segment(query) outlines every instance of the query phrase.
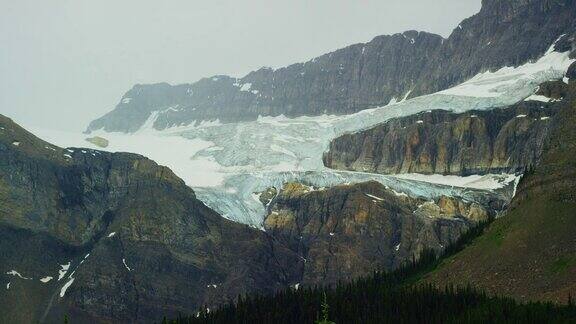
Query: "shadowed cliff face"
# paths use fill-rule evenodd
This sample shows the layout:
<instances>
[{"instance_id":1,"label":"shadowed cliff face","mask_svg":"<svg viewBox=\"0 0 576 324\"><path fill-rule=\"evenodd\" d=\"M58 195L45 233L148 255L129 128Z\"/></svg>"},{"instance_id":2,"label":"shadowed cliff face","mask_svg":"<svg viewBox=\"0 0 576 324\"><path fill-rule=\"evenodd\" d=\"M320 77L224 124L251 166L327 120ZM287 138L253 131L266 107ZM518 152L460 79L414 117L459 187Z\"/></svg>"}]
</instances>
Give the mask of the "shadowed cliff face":
<instances>
[{"instance_id":1,"label":"shadowed cliff face","mask_svg":"<svg viewBox=\"0 0 576 324\"><path fill-rule=\"evenodd\" d=\"M268 206L268 214L264 224L266 231L299 255L305 261L300 269L302 276L302 284L332 284L344 279L349 280L379 270L388 270L393 269L419 255L425 247L440 250L456 239L466 230L478 222L487 220L495 215L497 209L502 207L498 201L494 201L492 206L483 206L450 197L442 197L435 201L427 201L411 198L404 194L395 192L376 182L368 182L354 185L343 185L325 189L314 189L298 183L286 183Z\"/></svg>"},{"instance_id":2,"label":"shadowed cliff face","mask_svg":"<svg viewBox=\"0 0 576 324\"><path fill-rule=\"evenodd\" d=\"M342 136L332 141L328 152L324 153L324 164L332 168L389 174L404 173L444 174L463 175L507 172L512 173L522 172L527 166L533 165L537 162L549 128L551 119L556 113L554 106L549 103L534 101L525 101L506 108L483 111L471 111L459 114L440 110L436 110L391 120L368 130ZM560 81L543 84L538 94L561 99L566 85Z\"/></svg>"},{"instance_id":3,"label":"shadowed cliff face","mask_svg":"<svg viewBox=\"0 0 576 324\"><path fill-rule=\"evenodd\" d=\"M224 219L197 200L193 191L168 169L138 155L119 153L114 154L84 149L61 149L36 138L4 117L0 115L0 281L2 285L0 322L62 321L64 314L69 314L72 321L126 321L130 322L159 321L163 315L175 316L178 312L193 313L203 304L214 305L250 291L268 292L286 286L297 279L291 269L302 262L295 253L278 245L266 233ZM58 280L62 265L69 265L66 275Z\"/></svg>"},{"instance_id":4,"label":"shadowed cliff face","mask_svg":"<svg viewBox=\"0 0 576 324\"><path fill-rule=\"evenodd\" d=\"M574 51L574 24L576 17L576 3L571 0L541 0L537 1L515 0L484 1L480 12L462 22L447 39L429 33L412 31L390 36L379 36L366 44L356 44L319 57L305 63L299 63L275 70L263 68L238 79L225 76L206 78L194 83L172 86L168 84L137 85L127 92L114 110L89 124L88 131L98 130L132 132L140 128L149 117L156 113L154 128L159 129L200 121L218 119L223 122L254 120L259 116L276 116L282 114L290 117L306 115L346 114L372 107L388 104L392 98L401 99L436 92L464 81L478 73L507 66L517 66L540 57L560 35L567 34L556 43L556 51Z\"/></svg>"},{"instance_id":5,"label":"shadowed cliff face","mask_svg":"<svg viewBox=\"0 0 576 324\"><path fill-rule=\"evenodd\" d=\"M576 290L576 247L574 243L574 229L576 225L576 190L576 82L571 78L566 98L562 102L556 103L558 112L551 125L549 138L544 148L539 164L527 172L518 185L517 193L506 215L496 220L485 232L468 247L458 254L442 263L440 267L427 276L426 281L443 286L448 283L464 285L468 283L499 295L508 295L522 301L533 300L545 300L567 303Z\"/></svg>"}]
</instances>

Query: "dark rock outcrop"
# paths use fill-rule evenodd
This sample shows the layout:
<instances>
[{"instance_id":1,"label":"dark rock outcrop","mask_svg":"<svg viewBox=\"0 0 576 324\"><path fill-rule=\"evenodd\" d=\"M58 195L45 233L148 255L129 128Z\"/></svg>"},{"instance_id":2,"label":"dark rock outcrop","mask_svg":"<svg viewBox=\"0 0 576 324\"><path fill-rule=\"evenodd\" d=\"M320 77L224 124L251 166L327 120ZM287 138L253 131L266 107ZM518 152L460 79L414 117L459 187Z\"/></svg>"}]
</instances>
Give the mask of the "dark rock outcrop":
<instances>
[{"instance_id":1,"label":"dark rock outcrop","mask_svg":"<svg viewBox=\"0 0 576 324\"><path fill-rule=\"evenodd\" d=\"M557 52L575 51L576 3L572 0L485 0L479 13L463 21L447 39L429 33L412 31L390 36L379 36L366 44L356 44L319 57L305 63L299 63L275 70L265 68L252 72L240 79L221 76L206 78L194 83L172 86L168 84L137 85L127 92L114 110L91 123L87 131L98 130L132 132L140 128L151 115L156 116L154 127L158 129L200 121L218 119L223 122L253 120L260 116L284 114L290 116L351 113L371 107L385 105L393 98L413 97L442 90L465 80L480 72L497 69L504 66L516 66L538 58L562 35L556 44Z\"/></svg>"},{"instance_id":2,"label":"dark rock outcrop","mask_svg":"<svg viewBox=\"0 0 576 324\"><path fill-rule=\"evenodd\" d=\"M385 123L364 131L344 135L332 141L328 152L324 154L324 164L332 168L389 174L404 173L444 174L463 175L507 172L512 173L522 172L525 168L536 163L540 154L550 123L550 119L556 112L549 102L525 101L510 107L485 111L471 111L464 113L456 113L440 110L436 110L391 120ZM551 96L563 96L563 82L553 82L542 86L541 91Z\"/></svg>"},{"instance_id":3,"label":"dark rock outcrop","mask_svg":"<svg viewBox=\"0 0 576 324\"><path fill-rule=\"evenodd\" d=\"M566 76L570 81L571 82L575 82L576 80L576 62L575 62L573 63L572 63L567 71Z\"/></svg>"},{"instance_id":4,"label":"dark rock outcrop","mask_svg":"<svg viewBox=\"0 0 576 324\"><path fill-rule=\"evenodd\" d=\"M4 291L0 295L0 322L60 322L67 313L73 322L91 321L102 322L159 322L164 315L175 316L180 312L193 313L202 305L213 306L248 292L269 292L282 288L299 279L299 274L291 270L302 262L296 254L278 244L264 232L224 219L195 198L194 192L169 170L141 156L123 153L109 153L85 149L62 149L40 140L0 115L0 282ZM59 279L59 270L68 263L70 269Z\"/></svg>"},{"instance_id":5,"label":"dark rock outcrop","mask_svg":"<svg viewBox=\"0 0 576 324\"><path fill-rule=\"evenodd\" d=\"M269 212L264 224L266 231L295 252L305 261L301 266L301 283L307 285L324 283L332 284L342 280L347 280L368 274L375 270L388 270L393 269L417 256L426 248L440 250L456 239L466 230L478 222L486 220L495 215L495 209L449 197L441 197L436 201L426 201L409 197L404 194L395 192L376 182L368 182L354 185L343 185L326 189L314 190L307 186L297 183L287 183L269 205Z\"/></svg>"}]
</instances>

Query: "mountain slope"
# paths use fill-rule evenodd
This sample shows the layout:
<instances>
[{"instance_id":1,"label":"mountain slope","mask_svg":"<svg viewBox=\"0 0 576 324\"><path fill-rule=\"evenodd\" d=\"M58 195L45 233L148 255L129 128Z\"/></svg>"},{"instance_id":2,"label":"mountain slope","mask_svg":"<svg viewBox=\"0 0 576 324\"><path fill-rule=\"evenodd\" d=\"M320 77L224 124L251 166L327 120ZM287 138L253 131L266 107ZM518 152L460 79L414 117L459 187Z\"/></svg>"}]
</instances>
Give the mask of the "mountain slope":
<instances>
[{"instance_id":1,"label":"mountain slope","mask_svg":"<svg viewBox=\"0 0 576 324\"><path fill-rule=\"evenodd\" d=\"M556 51L574 51L574 39L576 16L576 3L571 0L484 0L479 13L463 21L447 39L429 33L412 31L390 36L380 36L368 43L353 45L305 62L274 70L265 68L253 72L240 79L223 76L202 79L195 83L172 86L168 84L137 85L127 92L114 110L91 123L87 131L102 129L109 131L134 132L148 121L157 129L215 119L225 122L254 120L259 116L276 116L282 114L290 117L306 115L346 114L372 107L386 105L391 101L435 92L457 84L481 72L508 66L517 66L540 57L554 41L560 37Z\"/></svg>"},{"instance_id":2,"label":"mountain slope","mask_svg":"<svg viewBox=\"0 0 576 324\"><path fill-rule=\"evenodd\" d=\"M442 196L437 199L427 201L421 198L412 198L405 194L399 193L377 182L373 181L351 185L342 185L324 189L315 189L299 183L287 183L268 204L268 211L264 224L265 230L305 260L303 265L301 286L329 285L358 278L374 271L389 271L397 268L417 257L425 250L441 251L452 242L456 241L462 234L479 223L487 221L495 216L503 207L504 202L494 198L483 204L468 202L460 198Z\"/></svg>"},{"instance_id":3,"label":"mountain slope","mask_svg":"<svg viewBox=\"0 0 576 324\"><path fill-rule=\"evenodd\" d=\"M549 300L566 303L570 296L576 296L576 248L574 232L576 225L576 198L574 190L576 183L576 82L571 78L568 97L558 104L559 111L552 124L549 140L544 149L541 161L534 169L528 172L519 184L518 191L506 216L496 220L485 233L462 252L447 260L435 271L429 274L426 281L442 285L446 283L470 284L483 288L492 293L509 295L521 300Z\"/></svg>"},{"instance_id":4,"label":"mountain slope","mask_svg":"<svg viewBox=\"0 0 576 324\"><path fill-rule=\"evenodd\" d=\"M66 313L75 321L157 321L164 315L195 311L200 305L215 305L250 291L270 292L296 280L291 269L301 261L295 254L279 245L266 233L224 219L196 199L193 191L169 170L141 156L123 153L110 153L81 149L61 149L36 138L4 116L0 117L0 280L4 291L0 295L0 322L60 321ZM175 286L183 290L179 295L172 292Z\"/></svg>"}]
</instances>

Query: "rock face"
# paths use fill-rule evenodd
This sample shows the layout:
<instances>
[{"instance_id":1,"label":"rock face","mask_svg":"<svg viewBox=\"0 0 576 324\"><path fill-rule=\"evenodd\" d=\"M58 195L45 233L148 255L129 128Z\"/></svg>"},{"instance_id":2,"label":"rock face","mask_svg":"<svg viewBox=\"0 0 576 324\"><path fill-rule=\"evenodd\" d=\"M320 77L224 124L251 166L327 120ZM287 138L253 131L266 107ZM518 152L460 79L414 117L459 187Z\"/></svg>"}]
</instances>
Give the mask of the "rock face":
<instances>
[{"instance_id":1,"label":"rock face","mask_svg":"<svg viewBox=\"0 0 576 324\"><path fill-rule=\"evenodd\" d=\"M420 199L411 198L404 194L395 192L376 182L368 182L354 185L342 185L327 189L314 189L298 183L287 183L269 205L269 211L264 224L266 231L299 255L305 262L300 266L302 284L310 285L323 283L330 284L364 275L375 270L387 270L392 269L420 254L425 247L440 250L456 239L471 226L494 215L494 209L448 197L441 197L438 201L426 202Z\"/></svg>"},{"instance_id":2,"label":"rock face","mask_svg":"<svg viewBox=\"0 0 576 324\"><path fill-rule=\"evenodd\" d=\"M332 168L389 174L404 173L444 174L463 175L507 172L511 173L522 172L526 167L537 163L550 123L550 119L556 112L552 104L536 101L525 101L507 108L484 111L471 111L459 114L441 110L432 111L395 119L362 132L344 135L332 141L328 152L324 153L324 164ZM542 86L541 91L551 96L561 96L562 88L567 85L561 81Z\"/></svg>"},{"instance_id":3,"label":"rock face","mask_svg":"<svg viewBox=\"0 0 576 324\"><path fill-rule=\"evenodd\" d=\"M99 147L104 148L108 147L109 143L110 142L106 139L102 137L98 136L93 136L95 137L91 137L84 139L87 141Z\"/></svg>"},{"instance_id":4,"label":"rock face","mask_svg":"<svg viewBox=\"0 0 576 324\"><path fill-rule=\"evenodd\" d=\"M521 301L536 300L546 300L555 302L566 303L573 297L576 290L576 247L574 240L576 197L576 108L576 84L571 81L566 99L556 104L558 112L552 123L550 134L542 154L541 161L536 167L527 172L520 182L515 196L505 216L497 219L485 232L468 247L442 264L437 270L429 274L425 281L443 286L448 283L463 285L470 284L494 294L511 296Z\"/></svg>"},{"instance_id":5,"label":"rock face","mask_svg":"<svg viewBox=\"0 0 576 324\"><path fill-rule=\"evenodd\" d=\"M207 120L218 119L223 122L253 120L260 116L276 116L282 114L290 117L304 115L345 114L389 103L392 98L399 99L435 92L459 83L481 72L507 66L516 66L539 57L562 35L556 44L556 51L570 51L576 55L574 42L576 13L576 3L572 0L485 0L479 13L463 21L447 39L429 33L412 31L390 36L380 36L365 44L356 44L319 57L305 63L300 63L276 70L263 68L238 79L225 76L206 78L194 83L172 86L165 83L135 86L125 94L114 110L89 124L88 131L102 129L109 131L134 132L148 121L157 129Z\"/></svg>"},{"instance_id":6,"label":"rock face","mask_svg":"<svg viewBox=\"0 0 576 324\"><path fill-rule=\"evenodd\" d=\"M270 292L299 280L299 274L293 271L302 261L295 253L279 245L266 233L224 219L196 199L193 191L168 169L138 155L121 153L109 153L85 149L61 149L40 140L0 115L0 282L3 291L0 295L0 322L61 322L66 313L72 322L92 321L101 322L159 322L164 315L175 316L180 312L193 313L202 305L214 305L251 291ZM63 265L68 271L59 279Z\"/></svg>"}]
</instances>

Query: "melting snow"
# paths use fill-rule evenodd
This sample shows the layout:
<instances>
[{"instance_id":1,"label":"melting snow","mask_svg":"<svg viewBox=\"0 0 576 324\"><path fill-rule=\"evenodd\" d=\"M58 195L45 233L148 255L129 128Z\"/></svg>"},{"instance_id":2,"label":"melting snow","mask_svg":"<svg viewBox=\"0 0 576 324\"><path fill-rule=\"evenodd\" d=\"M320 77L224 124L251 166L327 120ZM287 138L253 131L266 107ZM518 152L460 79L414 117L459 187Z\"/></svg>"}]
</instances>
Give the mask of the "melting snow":
<instances>
[{"instance_id":1,"label":"melting snow","mask_svg":"<svg viewBox=\"0 0 576 324\"><path fill-rule=\"evenodd\" d=\"M123 257L122 261L125 267L128 271L132 271L132 270L126 263L125 259Z\"/></svg>"},{"instance_id":2,"label":"melting snow","mask_svg":"<svg viewBox=\"0 0 576 324\"><path fill-rule=\"evenodd\" d=\"M428 175L411 173L409 174L402 174L394 175L394 177L413 180L433 183L456 187L480 189L485 190L494 190L502 188L514 181L519 177L513 174L502 174L474 175L462 177L462 176L436 174Z\"/></svg>"},{"instance_id":3,"label":"melting snow","mask_svg":"<svg viewBox=\"0 0 576 324\"><path fill-rule=\"evenodd\" d=\"M241 86L240 91L250 91L252 84L250 83L245 83Z\"/></svg>"},{"instance_id":4,"label":"melting snow","mask_svg":"<svg viewBox=\"0 0 576 324\"><path fill-rule=\"evenodd\" d=\"M46 276L48 277L41 278L40 280L42 283L46 283L52 280L54 278L50 276Z\"/></svg>"},{"instance_id":5,"label":"melting snow","mask_svg":"<svg viewBox=\"0 0 576 324\"><path fill-rule=\"evenodd\" d=\"M498 97L505 94L511 89L521 87L527 85L532 77L536 76L540 79L543 76L550 73L557 75L554 71L566 71L570 64L574 61L568 57L569 52L561 53L553 51L555 45L552 45L542 58L532 63L527 63L518 67L504 67L494 72L487 71L477 75L465 82L452 88L439 92L441 94L447 94L460 96L481 97ZM549 80L555 78L547 78Z\"/></svg>"},{"instance_id":6,"label":"melting snow","mask_svg":"<svg viewBox=\"0 0 576 324\"><path fill-rule=\"evenodd\" d=\"M380 201L384 201L384 199L370 194L365 193L365 195L376 200Z\"/></svg>"},{"instance_id":7,"label":"melting snow","mask_svg":"<svg viewBox=\"0 0 576 324\"><path fill-rule=\"evenodd\" d=\"M60 297L64 297L67 290L72 284L73 283L75 279L71 277L73 276L71 275L68 280L61 289L60 293Z\"/></svg>"},{"instance_id":8,"label":"melting snow","mask_svg":"<svg viewBox=\"0 0 576 324\"><path fill-rule=\"evenodd\" d=\"M58 281L62 279L66 274L69 269L71 262L68 262L68 264L60 265L61 267L60 271L59 269L59 274Z\"/></svg>"},{"instance_id":9,"label":"melting snow","mask_svg":"<svg viewBox=\"0 0 576 324\"><path fill-rule=\"evenodd\" d=\"M20 274L20 273L15 270L11 270L6 273L8 275L16 276L22 279L31 280L32 278L25 277Z\"/></svg>"},{"instance_id":10,"label":"melting snow","mask_svg":"<svg viewBox=\"0 0 576 324\"><path fill-rule=\"evenodd\" d=\"M534 94L526 98L524 101L535 101L546 102L546 103L550 101L551 99L547 97L542 95L538 95Z\"/></svg>"}]
</instances>

